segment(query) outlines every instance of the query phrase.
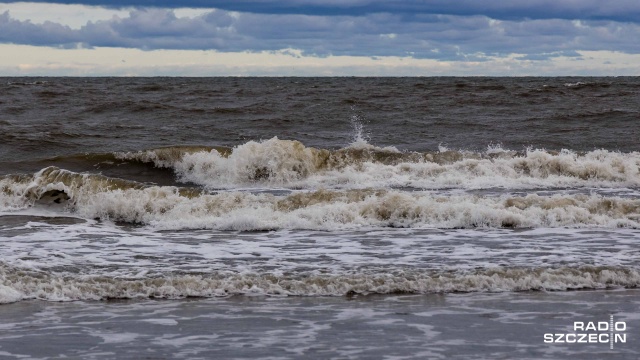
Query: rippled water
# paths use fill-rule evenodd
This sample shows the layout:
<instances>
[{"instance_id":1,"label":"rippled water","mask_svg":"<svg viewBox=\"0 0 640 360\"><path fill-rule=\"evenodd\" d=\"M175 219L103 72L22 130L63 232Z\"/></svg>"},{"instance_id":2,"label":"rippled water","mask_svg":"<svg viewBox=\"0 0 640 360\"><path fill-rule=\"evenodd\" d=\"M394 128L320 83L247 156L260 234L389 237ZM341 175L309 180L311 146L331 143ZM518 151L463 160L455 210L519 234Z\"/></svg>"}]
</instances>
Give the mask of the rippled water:
<instances>
[{"instance_id":1,"label":"rippled water","mask_svg":"<svg viewBox=\"0 0 640 360\"><path fill-rule=\"evenodd\" d=\"M230 348L243 349L237 356L365 358L379 352L380 335L389 340L388 357L508 357L512 347L525 358L596 355L608 349L543 344L543 328L572 325L571 314L607 320L610 313L625 319L633 330L637 303L629 302L640 282L638 242L640 225L639 78L112 78L2 78L0 82L0 300L7 325L22 335L0 338L0 355L130 357L142 348L132 341L143 338L155 344L151 357L176 349L175 357L224 356ZM33 338L19 330L32 325L39 329L36 336L49 337L55 322L79 341L75 345L27 350L24 345ZM198 319L207 318L206 308L213 308L229 326L208 333ZM637 341L631 341L612 355L623 357L638 355ZM133 326L126 334L112 334L103 325L118 317L115 327ZM112 343L123 344L121 353L100 348ZM15 320L7 309L22 311L26 320ZM474 316L469 332L459 316ZM77 344L99 350L74 353ZM352 342L338 334L357 332ZM482 333L482 327L494 329L495 337ZM358 330L379 326L379 333ZM504 313L495 315L494 304L499 304ZM248 333L261 340L252 345ZM218 352L210 344L226 344ZM235 339L228 331L245 334ZM292 345L282 349L285 337Z\"/></svg>"}]
</instances>

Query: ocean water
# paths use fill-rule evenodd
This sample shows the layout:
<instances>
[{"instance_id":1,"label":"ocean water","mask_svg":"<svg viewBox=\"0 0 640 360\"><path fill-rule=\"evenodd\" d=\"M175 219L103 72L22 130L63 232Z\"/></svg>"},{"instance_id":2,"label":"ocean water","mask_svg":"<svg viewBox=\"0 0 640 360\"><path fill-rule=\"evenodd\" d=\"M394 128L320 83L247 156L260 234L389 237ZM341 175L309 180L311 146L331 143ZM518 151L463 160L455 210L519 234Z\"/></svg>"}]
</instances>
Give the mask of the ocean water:
<instances>
[{"instance_id":1,"label":"ocean water","mask_svg":"<svg viewBox=\"0 0 640 360\"><path fill-rule=\"evenodd\" d=\"M640 354L638 334L640 269L640 78L0 78L0 349L0 357L45 359L62 358L354 358L420 359L425 358L637 358ZM625 323L625 327L587 332L625 336L625 342L545 343L545 333L576 333L574 322Z\"/></svg>"}]
</instances>

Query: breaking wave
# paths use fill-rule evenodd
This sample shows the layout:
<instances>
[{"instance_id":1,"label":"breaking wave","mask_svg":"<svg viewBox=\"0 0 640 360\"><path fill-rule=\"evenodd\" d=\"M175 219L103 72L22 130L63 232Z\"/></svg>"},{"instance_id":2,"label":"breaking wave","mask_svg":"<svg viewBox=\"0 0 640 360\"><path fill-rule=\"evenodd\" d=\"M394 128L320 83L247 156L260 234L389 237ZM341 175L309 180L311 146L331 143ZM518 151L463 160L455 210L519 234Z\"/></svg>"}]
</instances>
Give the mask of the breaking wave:
<instances>
[{"instance_id":1,"label":"breaking wave","mask_svg":"<svg viewBox=\"0 0 640 360\"><path fill-rule=\"evenodd\" d=\"M314 296L346 296L358 294L437 293L466 292L496 292L542 290L560 291L581 289L634 288L640 286L640 273L634 269L614 267L596 267L592 266L549 268L496 268L472 271L444 271L397 270L390 273L363 273L326 275L308 274L289 275L275 274L226 274L220 273L204 275L177 274L146 278L116 278L104 276L85 276L52 274L41 271L14 268L0 265L0 304L29 299L38 299L54 301L153 298L215 297L237 295Z\"/></svg>"},{"instance_id":2,"label":"breaking wave","mask_svg":"<svg viewBox=\"0 0 640 360\"><path fill-rule=\"evenodd\" d=\"M466 189L476 189L500 187L505 189L559 187L640 187L640 152L624 153L602 150L580 153L564 150L558 152L532 149L521 152L505 150L498 147L491 147L485 152L451 151L444 148L437 152L401 152L392 147L381 148L370 145L361 139L349 147L336 150L310 148L297 141L274 138L260 142L251 141L231 149L223 148L204 150L168 148L116 154L117 159L152 163L158 167L173 169L180 181L198 184L210 189L227 189L242 186L279 186L293 189L316 188L368 188L410 187L421 189L459 188Z\"/></svg>"},{"instance_id":3,"label":"breaking wave","mask_svg":"<svg viewBox=\"0 0 640 360\"><path fill-rule=\"evenodd\" d=\"M100 154L67 157L60 162L91 161L115 163L114 168L130 163L172 170L182 183L198 184L198 187L157 185L98 174L80 173L50 166L30 175L8 175L0 178L0 211L17 211L35 206L45 206L77 216L148 225L158 229L209 229L246 231L280 229L338 230L366 227L458 228L616 227L640 228L640 199L635 195L620 195L621 188L636 195L640 182L640 152L624 153L601 150L579 153L566 150L555 152L542 150L510 151L493 145L484 152L452 151L442 147L436 152L402 152L392 147L380 148L369 144L359 135L349 147L334 150L306 147L301 142L274 138L259 142L252 141L233 148L191 146L169 147L130 153ZM473 194L476 189L502 189L496 193ZM558 189L583 189L582 194ZM535 193L541 189L551 189L546 195ZM137 172L135 167L125 174Z\"/></svg>"},{"instance_id":4,"label":"breaking wave","mask_svg":"<svg viewBox=\"0 0 640 360\"><path fill-rule=\"evenodd\" d=\"M81 174L51 167L32 175L8 176L0 180L0 210L15 211L35 206L53 207L86 218L96 218L149 225L159 229L204 229L237 230L302 229L325 230L351 229L363 227L381 227L490 228L497 227L520 228L551 227L640 227L640 199L592 194L557 194L550 196L531 194L520 196L505 193L494 196L481 196L472 194L446 195L425 191L403 191L391 189L360 189L287 191L283 193L239 191L206 192L200 189L166 186L149 186L134 182L92 174Z\"/></svg>"}]
</instances>

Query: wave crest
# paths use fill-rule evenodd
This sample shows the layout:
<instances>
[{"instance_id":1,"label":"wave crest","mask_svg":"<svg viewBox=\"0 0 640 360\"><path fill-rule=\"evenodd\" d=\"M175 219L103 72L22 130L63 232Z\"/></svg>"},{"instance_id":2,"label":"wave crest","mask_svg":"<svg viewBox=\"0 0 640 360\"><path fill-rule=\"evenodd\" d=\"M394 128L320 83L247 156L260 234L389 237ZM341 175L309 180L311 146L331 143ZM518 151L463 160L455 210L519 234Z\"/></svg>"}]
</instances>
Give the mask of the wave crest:
<instances>
[{"instance_id":1,"label":"wave crest","mask_svg":"<svg viewBox=\"0 0 640 360\"><path fill-rule=\"evenodd\" d=\"M6 177L0 181L0 204L4 212L42 205L57 205L51 199L58 199L64 210L85 218L94 218L150 225L159 229L199 229L240 230L299 229L325 230L352 229L361 227L470 228L489 228L502 227L515 228L604 226L640 228L640 199L578 194L558 194L551 196L532 194L521 196L503 194L499 196L455 195L440 195L427 192L410 192L387 189L318 190L278 194L240 191L206 192L196 189L165 186L147 186L137 183L95 175L79 174L55 168L48 168L32 176Z\"/></svg>"},{"instance_id":2,"label":"wave crest","mask_svg":"<svg viewBox=\"0 0 640 360\"><path fill-rule=\"evenodd\" d=\"M450 188L478 189L491 187L522 188L593 186L603 187L640 187L640 152L622 153L605 150L597 150L581 154L567 150L558 152L532 149L522 152L509 151L496 147L490 147L485 153L446 150L434 152L401 152L394 148L380 148L372 146L356 146L335 150L319 149L308 147L297 141L273 138L259 142L252 141L231 149L225 148L205 150L172 148L117 154L119 158L153 163L157 166L172 169L182 182L188 182L214 189L231 188L242 186L279 186L291 188L350 187L409 187L427 189Z\"/></svg>"},{"instance_id":3,"label":"wave crest","mask_svg":"<svg viewBox=\"0 0 640 360\"><path fill-rule=\"evenodd\" d=\"M640 286L640 273L635 269L591 266L552 268L491 268L471 272L400 270L389 273L362 273L335 275L302 274L295 275L258 274L250 273L244 274L168 275L149 278L124 279L102 276L66 276L0 266L0 299L0 303L14 302L26 299L38 299L56 301L153 298L175 299L189 297L214 297L238 295L313 296L348 296L356 294L440 293L463 292L503 292L541 290L560 291L582 289L598 289L622 287L633 288Z\"/></svg>"}]
</instances>

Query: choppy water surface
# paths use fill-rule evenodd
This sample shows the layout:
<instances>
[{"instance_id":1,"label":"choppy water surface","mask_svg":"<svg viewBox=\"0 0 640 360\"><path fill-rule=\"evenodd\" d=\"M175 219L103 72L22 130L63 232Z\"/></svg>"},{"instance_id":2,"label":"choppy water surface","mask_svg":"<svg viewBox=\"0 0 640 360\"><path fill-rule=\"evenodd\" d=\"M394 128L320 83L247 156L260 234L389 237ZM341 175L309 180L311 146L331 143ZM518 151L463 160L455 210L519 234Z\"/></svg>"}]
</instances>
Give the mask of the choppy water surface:
<instances>
[{"instance_id":1,"label":"choppy water surface","mask_svg":"<svg viewBox=\"0 0 640 360\"><path fill-rule=\"evenodd\" d=\"M352 312L353 301L374 314L381 303L403 314L406 308L426 307L433 299L445 299L440 320L397 329L395 336L414 328L444 347L396 346L388 356L462 356L475 349L490 357L478 334L451 335L456 326L446 325L447 333L430 330L464 312L450 301L496 301L511 308L522 291L537 320L518 324L558 325L545 319L547 299L563 314L575 312L578 303L599 308L588 316L608 316L600 298L615 294L610 313L625 313L632 328L634 303L619 304L640 285L639 238L640 219L639 80L635 78L276 78L23 79L0 78L0 304L28 312L40 306L51 312L76 312L80 318L93 311L103 324L110 310L128 312L139 306L166 307L184 320L190 310L202 316L202 306L270 312L260 325L279 333L270 323L301 303L320 313ZM555 345L540 353L543 336L521 333L511 345L533 358L584 354ZM363 350L374 337L363 336L347 351L321 352L328 340L322 336L317 347L307 344L287 355L361 357L379 350ZM22 340L0 339L0 354L17 357ZM397 319L386 312L377 320L390 337ZM531 291L598 290L564 296L531 294ZM188 341L173 344L185 356L196 346ZM147 299L182 299L195 297L213 300L153 302ZM301 320L319 331L333 323ZM107 305L93 300L133 299L137 301ZM94 358L132 354L95 352ZM45 351L25 353L35 357L57 356ZM42 301L85 301L56 306ZM70 333L90 331L67 323ZM638 353L632 345L618 357ZM200 339L202 328L186 332ZM222 354L207 348L198 354ZM239 328L249 317L237 316ZM258 295L259 301L238 300ZM19 328L36 319L13 324ZM131 337L150 337L143 331ZM488 320L478 327L496 325ZM132 321L147 321L147 314Z\"/></svg>"}]
</instances>

